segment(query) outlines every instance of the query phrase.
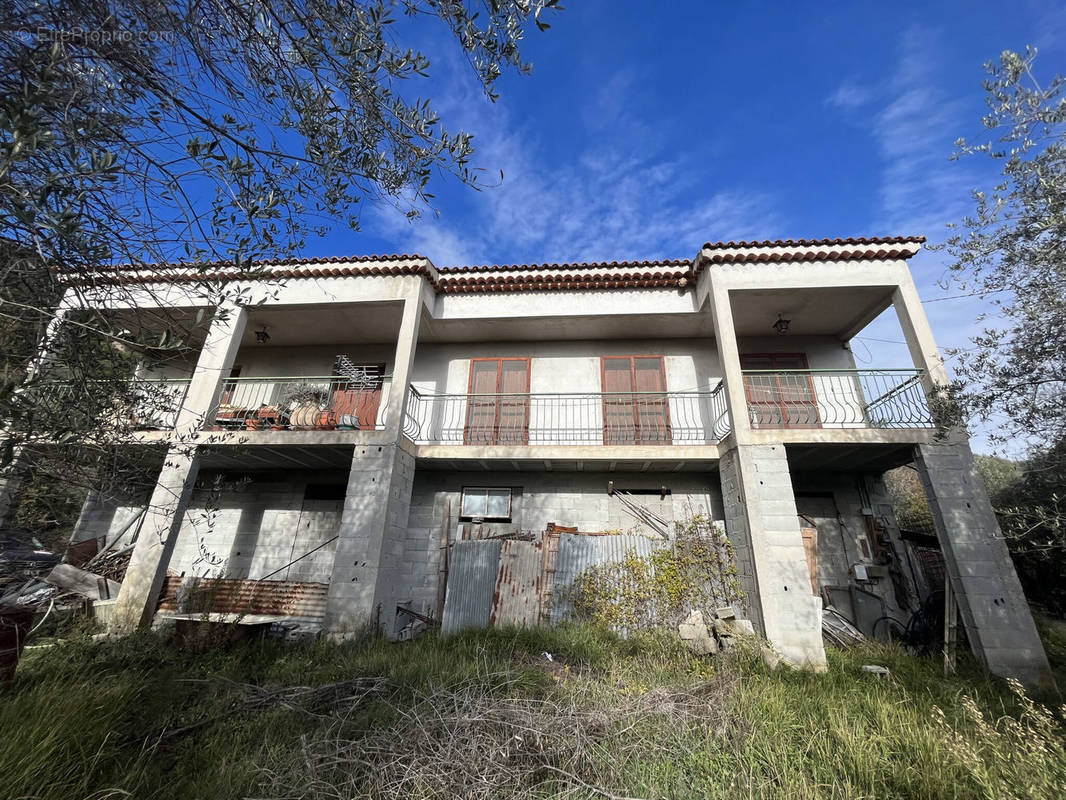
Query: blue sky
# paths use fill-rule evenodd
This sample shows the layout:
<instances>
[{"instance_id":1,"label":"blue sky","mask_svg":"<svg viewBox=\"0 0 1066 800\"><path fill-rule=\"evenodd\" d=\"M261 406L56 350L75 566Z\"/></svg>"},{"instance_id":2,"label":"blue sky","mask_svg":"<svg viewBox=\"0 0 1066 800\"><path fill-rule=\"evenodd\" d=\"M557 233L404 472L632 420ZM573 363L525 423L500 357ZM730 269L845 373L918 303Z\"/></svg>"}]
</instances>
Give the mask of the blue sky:
<instances>
[{"instance_id":1,"label":"blue sky","mask_svg":"<svg viewBox=\"0 0 1066 800\"><path fill-rule=\"evenodd\" d=\"M506 76L500 83L501 100L491 104L442 36L425 39L434 77L417 91L431 98L445 120L474 134L478 163L492 187L477 193L446 179L437 183L436 211L413 223L388 206L368 207L362 214L362 233L340 230L307 246L307 255L419 252L439 265L693 257L704 240L869 235L924 234L934 241L945 237L945 223L960 218L970 207L969 190L995 177L981 160L948 161L957 136L981 136L983 63L1005 50L1039 46L1038 73L1066 72L1066 3L1024 1L1011 3L652 3L571 0L546 33L530 32L523 52L534 64L533 76ZM942 254L924 253L910 262L941 346L964 346L985 306L979 299L946 299L960 290L937 286L945 275ZM909 366L895 320L881 320L865 332L856 358L876 366Z\"/></svg>"}]
</instances>

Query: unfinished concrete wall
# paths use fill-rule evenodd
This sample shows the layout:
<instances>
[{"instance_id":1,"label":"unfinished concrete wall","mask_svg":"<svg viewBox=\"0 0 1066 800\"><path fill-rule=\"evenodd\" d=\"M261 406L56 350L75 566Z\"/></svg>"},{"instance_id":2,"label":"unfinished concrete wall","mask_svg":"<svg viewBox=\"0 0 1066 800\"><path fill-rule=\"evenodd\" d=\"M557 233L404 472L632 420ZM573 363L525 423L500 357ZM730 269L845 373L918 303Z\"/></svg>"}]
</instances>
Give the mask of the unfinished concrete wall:
<instances>
[{"instance_id":1,"label":"unfinished concrete wall","mask_svg":"<svg viewBox=\"0 0 1066 800\"><path fill-rule=\"evenodd\" d=\"M401 580L407 520L415 469L414 457L400 446L392 444L379 446L359 446L355 448L348 480L326 611L325 629L337 637L346 637L374 628L394 632L396 620L394 606L402 588L396 584Z\"/></svg>"},{"instance_id":2,"label":"unfinished concrete wall","mask_svg":"<svg viewBox=\"0 0 1066 800\"><path fill-rule=\"evenodd\" d=\"M723 518L720 492L714 475L697 473L518 472L496 473L483 472L419 471L416 475L404 550L405 578L410 580L408 596L416 608L435 609L440 558L441 529L446 502L451 506L447 527L452 541L460 524L461 496L463 487L510 487L512 491L512 517L510 522L484 522L481 536L491 536L520 530L541 531L550 522L587 531L650 532L648 528L629 514L618 500L607 495L607 483L612 480L618 490L651 492L635 495L633 499L668 520L680 520L699 512L719 520ZM665 486L671 493L660 498L659 488Z\"/></svg>"},{"instance_id":3,"label":"unfinished concrete wall","mask_svg":"<svg viewBox=\"0 0 1066 800\"><path fill-rule=\"evenodd\" d=\"M916 461L945 559L947 571L974 653L994 675L1017 678L1029 686L1053 685L1053 677L1027 602L1000 531L996 517L967 442L956 437L955 441L916 447Z\"/></svg>"},{"instance_id":4,"label":"unfinished concrete wall","mask_svg":"<svg viewBox=\"0 0 1066 800\"><path fill-rule=\"evenodd\" d=\"M783 445L738 445L722 455L720 466L727 532L738 551L738 567L752 619L777 651L793 664L824 670L825 656L821 632L821 600L812 592L788 463Z\"/></svg>"},{"instance_id":5,"label":"unfinished concrete wall","mask_svg":"<svg viewBox=\"0 0 1066 800\"><path fill-rule=\"evenodd\" d=\"M868 612L860 616L869 623L886 614L904 625L917 607L920 596L913 577L914 568L900 536L890 498L880 475L849 472L807 472L798 470L793 464L792 475L798 513L812 520L817 531L818 582L821 594L856 624L860 615L847 591L852 584L880 599L882 606L871 618ZM854 573L855 564L867 567L867 579L858 579Z\"/></svg>"},{"instance_id":6,"label":"unfinished concrete wall","mask_svg":"<svg viewBox=\"0 0 1066 800\"><path fill-rule=\"evenodd\" d=\"M327 582L332 568L336 542L329 542L337 533L343 501L339 495L334 499L317 499L315 490L319 487L343 487L343 476L336 473L291 473L234 481L224 474L217 476L222 482L213 487L216 476L207 476L190 500L168 567L168 574L187 577L209 577L259 580Z\"/></svg>"}]
</instances>

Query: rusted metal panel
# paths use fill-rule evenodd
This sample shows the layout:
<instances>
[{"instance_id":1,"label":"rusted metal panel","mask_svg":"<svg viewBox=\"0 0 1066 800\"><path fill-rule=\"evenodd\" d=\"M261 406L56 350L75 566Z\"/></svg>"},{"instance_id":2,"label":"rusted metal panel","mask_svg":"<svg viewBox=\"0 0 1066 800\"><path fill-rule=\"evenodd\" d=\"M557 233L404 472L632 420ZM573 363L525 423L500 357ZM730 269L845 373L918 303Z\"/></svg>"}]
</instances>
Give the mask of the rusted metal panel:
<instances>
[{"instance_id":1,"label":"rusted metal panel","mask_svg":"<svg viewBox=\"0 0 1066 800\"><path fill-rule=\"evenodd\" d=\"M493 606L493 597L498 574L502 542L498 540L460 540L453 543L449 568L445 606L441 631L446 634L457 632L467 628L488 626Z\"/></svg>"},{"instance_id":2,"label":"rusted metal panel","mask_svg":"<svg viewBox=\"0 0 1066 800\"><path fill-rule=\"evenodd\" d=\"M187 578L168 576L165 580L159 610L182 613L227 613L284 616L313 620L324 618L328 584L307 582L233 579Z\"/></svg>"},{"instance_id":3,"label":"rusted metal panel","mask_svg":"<svg viewBox=\"0 0 1066 800\"><path fill-rule=\"evenodd\" d=\"M622 562L630 551L641 557L646 557L658 549L670 545L669 541L636 535L583 536L564 533L560 535L550 618L552 624L558 624L568 619L573 611L571 592L575 580L585 569L600 564Z\"/></svg>"},{"instance_id":4,"label":"rusted metal panel","mask_svg":"<svg viewBox=\"0 0 1066 800\"><path fill-rule=\"evenodd\" d=\"M493 626L507 626L530 627L538 624L540 616L543 559L541 542L513 540L503 540L489 623Z\"/></svg>"}]
</instances>

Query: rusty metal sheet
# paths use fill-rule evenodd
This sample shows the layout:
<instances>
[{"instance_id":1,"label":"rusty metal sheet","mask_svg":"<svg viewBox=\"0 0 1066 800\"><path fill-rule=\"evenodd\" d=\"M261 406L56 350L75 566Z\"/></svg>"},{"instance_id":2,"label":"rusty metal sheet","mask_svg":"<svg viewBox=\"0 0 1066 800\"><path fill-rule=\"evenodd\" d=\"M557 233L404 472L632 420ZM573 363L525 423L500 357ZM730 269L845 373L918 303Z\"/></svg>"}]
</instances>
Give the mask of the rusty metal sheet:
<instances>
[{"instance_id":1,"label":"rusty metal sheet","mask_svg":"<svg viewBox=\"0 0 1066 800\"><path fill-rule=\"evenodd\" d=\"M540 616L543 559L541 542L513 540L503 540L489 623L493 626L507 626L532 627L538 624Z\"/></svg>"},{"instance_id":2,"label":"rusty metal sheet","mask_svg":"<svg viewBox=\"0 0 1066 800\"><path fill-rule=\"evenodd\" d=\"M648 556L656 550L669 545L669 541L637 535L586 536L564 533L559 536L559 547L555 570L555 577L550 618L553 625L563 622L571 616L573 608L570 590L578 575L591 566L622 561L631 550L641 557Z\"/></svg>"},{"instance_id":3,"label":"rusty metal sheet","mask_svg":"<svg viewBox=\"0 0 1066 800\"><path fill-rule=\"evenodd\" d=\"M467 628L488 626L493 605L493 598L498 573L502 544L500 540L460 540L453 543L450 560L442 628L444 634L455 633Z\"/></svg>"},{"instance_id":4,"label":"rusty metal sheet","mask_svg":"<svg viewBox=\"0 0 1066 800\"><path fill-rule=\"evenodd\" d=\"M168 576L165 580L159 610L182 613L226 613L283 616L320 621L325 615L328 584L307 582L233 579L187 578Z\"/></svg>"}]
</instances>

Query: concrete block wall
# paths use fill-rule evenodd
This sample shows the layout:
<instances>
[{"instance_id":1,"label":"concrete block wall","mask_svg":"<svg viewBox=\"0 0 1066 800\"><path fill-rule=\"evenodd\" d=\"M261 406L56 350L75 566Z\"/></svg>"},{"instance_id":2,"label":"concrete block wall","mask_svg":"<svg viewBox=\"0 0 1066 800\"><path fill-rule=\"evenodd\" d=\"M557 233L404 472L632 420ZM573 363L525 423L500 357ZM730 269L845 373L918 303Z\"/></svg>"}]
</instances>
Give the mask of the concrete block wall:
<instances>
[{"instance_id":1,"label":"concrete block wall","mask_svg":"<svg viewBox=\"0 0 1066 800\"><path fill-rule=\"evenodd\" d=\"M856 564L874 565L878 563L868 536L865 510L872 512L872 517L887 531L892 545L889 550L898 559L893 567L898 570L899 587L892 577L876 578L857 585L881 598L886 614L905 624L917 606L919 594L914 582L906 548L900 537L892 503L881 475L849 472L802 472L793 465L792 476L798 512L810 518L818 529L818 572L819 586L848 586L854 579L850 569Z\"/></svg>"},{"instance_id":2,"label":"concrete block wall","mask_svg":"<svg viewBox=\"0 0 1066 800\"><path fill-rule=\"evenodd\" d=\"M512 491L512 522L487 522L483 524L483 537L521 530L542 531L549 522L590 531L648 532L647 527L631 516L617 499L607 495L607 483L612 480L618 490L648 490L656 493L636 495L632 499L669 520L681 520L697 512L719 520L724 516L716 478L709 473L508 472L504 473L479 471L461 472L422 470L416 473L405 540L403 580L407 581L408 597L417 608L435 609L440 555L441 528L446 500L450 500L450 516L446 524L452 541L460 524L462 487L510 487ZM657 490L665 485L672 492L662 499Z\"/></svg>"},{"instance_id":3,"label":"concrete block wall","mask_svg":"<svg viewBox=\"0 0 1066 800\"><path fill-rule=\"evenodd\" d=\"M733 542L740 542L745 562L740 567L753 620L776 649L790 662L818 670L825 669L825 656L821 633L821 600L812 593L788 463L783 445L740 445L724 455L720 463L723 491L729 490L726 518L727 532Z\"/></svg>"},{"instance_id":4,"label":"concrete block wall","mask_svg":"<svg viewBox=\"0 0 1066 800\"><path fill-rule=\"evenodd\" d=\"M1050 668L1020 583L999 529L998 522L966 441L948 441L944 443L916 447L916 460L945 560L947 570L974 653L994 675L1016 678L1031 686L1054 685Z\"/></svg>"},{"instance_id":5,"label":"concrete block wall","mask_svg":"<svg viewBox=\"0 0 1066 800\"><path fill-rule=\"evenodd\" d=\"M357 446L353 454L341 519L324 626L327 631L338 637L356 634L373 627L389 630L395 621L393 601L398 593L395 583L400 573L414 473L414 456L395 444L376 446Z\"/></svg>"}]
</instances>

